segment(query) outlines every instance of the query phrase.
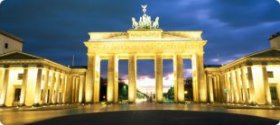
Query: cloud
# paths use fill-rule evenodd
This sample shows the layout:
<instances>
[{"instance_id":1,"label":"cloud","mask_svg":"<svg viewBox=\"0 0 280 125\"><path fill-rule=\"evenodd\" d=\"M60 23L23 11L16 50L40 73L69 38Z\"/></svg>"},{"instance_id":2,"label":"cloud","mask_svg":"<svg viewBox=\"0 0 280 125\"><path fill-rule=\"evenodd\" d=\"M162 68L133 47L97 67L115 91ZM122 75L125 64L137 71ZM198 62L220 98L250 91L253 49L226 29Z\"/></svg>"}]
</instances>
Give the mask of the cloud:
<instances>
[{"instance_id":1,"label":"cloud","mask_svg":"<svg viewBox=\"0 0 280 125\"><path fill-rule=\"evenodd\" d=\"M225 63L238 57L264 49L269 48L268 37L278 31L280 27L280 7L276 0L187 0L162 0L161 2L155 1L137 1L125 0L121 2L108 0L87 0L71 1L61 0L57 1L53 0L30 0L18 1L6 0L0 8L0 28L18 36L24 38L24 51L56 61L65 65L71 64L71 56L75 55L77 65L87 65L86 49L83 44L89 37L87 32L118 31L127 31L131 26L131 17L138 17L142 14L140 4L148 3L148 14L153 17L160 16L160 27L165 30L204 30L203 37L207 42L205 49L205 64L221 63ZM138 76L145 76L154 77L153 64L152 60L139 63ZM173 72L172 61L164 61L164 77ZM123 62L119 64L121 65L120 76L125 76L127 73L127 62ZM107 65L102 65L103 75L106 76ZM190 70L189 64L185 64L189 67L183 67ZM235 57L239 53L243 55ZM184 74L192 74L188 72Z\"/></svg>"},{"instance_id":2,"label":"cloud","mask_svg":"<svg viewBox=\"0 0 280 125\"><path fill-rule=\"evenodd\" d=\"M245 27L257 25L268 22L279 22L280 18L280 14L275 14L280 12L280 7L275 3L278 3L274 0L245 0L247 1L241 0L215 0L212 7L212 12L211 16L215 18L217 18L223 22L227 23L229 26L236 27Z\"/></svg>"}]
</instances>

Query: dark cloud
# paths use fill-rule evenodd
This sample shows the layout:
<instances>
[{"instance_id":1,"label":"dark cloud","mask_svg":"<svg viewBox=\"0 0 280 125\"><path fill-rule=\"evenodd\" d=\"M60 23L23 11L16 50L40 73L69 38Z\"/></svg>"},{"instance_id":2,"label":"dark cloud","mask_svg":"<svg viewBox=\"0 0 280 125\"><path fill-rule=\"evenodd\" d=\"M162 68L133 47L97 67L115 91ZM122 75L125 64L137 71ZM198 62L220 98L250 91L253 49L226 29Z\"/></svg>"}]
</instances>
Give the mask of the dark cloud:
<instances>
[{"instance_id":1,"label":"dark cloud","mask_svg":"<svg viewBox=\"0 0 280 125\"><path fill-rule=\"evenodd\" d=\"M75 55L75 65L87 65L86 51L83 42L89 39L88 32L103 31L125 31L131 27L131 17L137 17L141 16L141 10L140 5L146 2L149 6L148 13L154 18L159 15L161 28L165 30L204 30L203 38L208 41L205 50L205 63L209 64L226 62L256 51L268 48L269 44L267 39L272 34L280 30L280 4L275 0L182 0L140 1L124 0L120 1L104 0L27 0L21 1L5 0L0 6L0 28L23 38L25 43L24 47L24 51L67 65L71 65L72 56ZM153 61L144 61L139 63L139 67L145 67L138 70L139 75L148 75L153 78ZM164 68L165 76L173 72L172 60L164 61ZM127 75L127 61L120 61L120 66L122 70L119 72L121 76ZM107 67L106 62L102 64L102 75L107 75L106 69ZM185 61L186 68L189 68L191 64Z\"/></svg>"},{"instance_id":2,"label":"dark cloud","mask_svg":"<svg viewBox=\"0 0 280 125\"><path fill-rule=\"evenodd\" d=\"M212 10L211 15L216 18L223 22L227 23L229 26L236 27L245 27L258 25L269 22L279 22L280 20L280 8L278 2L275 0L216 0Z\"/></svg>"}]
</instances>

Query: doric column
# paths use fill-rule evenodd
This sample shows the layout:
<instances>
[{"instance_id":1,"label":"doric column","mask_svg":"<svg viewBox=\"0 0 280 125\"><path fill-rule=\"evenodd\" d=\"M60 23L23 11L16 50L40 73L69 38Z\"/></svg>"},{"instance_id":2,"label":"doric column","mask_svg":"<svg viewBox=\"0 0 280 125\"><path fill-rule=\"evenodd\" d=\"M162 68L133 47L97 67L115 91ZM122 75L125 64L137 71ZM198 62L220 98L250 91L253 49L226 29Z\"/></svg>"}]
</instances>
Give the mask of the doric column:
<instances>
[{"instance_id":1,"label":"doric column","mask_svg":"<svg viewBox=\"0 0 280 125\"><path fill-rule=\"evenodd\" d=\"M113 55L109 57L108 64L108 75L107 92L107 102L112 102L117 103L118 101L118 57L115 55Z\"/></svg>"},{"instance_id":2,"label":"doric column","mask_svg":"<svg viewBox=\"0 0 280 125\"><path fill-rule=\"evenodd\" d=\"M72 96L72 91L73 77L71 74L68 74L67 78L67 82L65 88L64 92L65 91L64 99L65 97L65 103L71 103L72 101L71 102Z\"/></svg>"},{"instance_id":3,"label":"doric column","mask_svg":"<svg viewBox=\"0 0 280 125\"><path fill-rule=\"evenodd\" d=\"M154 70L155 74L156 88L156 101L158 102L162 102L163 100L163 62L162 55L156 55L155 60L155 70L154 68L155 72Z\"/></svg>"},{"instance_id":4,"label":"doric column","mask_svg":"<svg viewBox=\"0 0 280 125\"><path fill-rule=\"evenodd\" d=\"M262 65L262 73L264 86L264 90L266 99L266 103L268 104L272 104L271 96L269 82L268 81L268 77L266 65Z\"/></svg>"},{"instance_id":5,"label":"doric column","mask_svg":"<svg viewBox=\"0 0 280 125\"><path fill-rule=\"evenodd\" d=\"M42 67L38 67L37 77L36 84L35 96L34 105L37 105L35 106L39 105L39 104L41 100L41 90L42 76Z\"/></svg>"},{"instance_id":6,"label":"doric column","mask_svg":"<svg viewBox=\"0 0 280 125\"><path fill-rule=\"evenodd\" d=\"M58 75L56 87L55 103L57 103L55 104L59 103L59 98L61 97L59 97L61 85L62 80L61 77L62 75L61 74L63 73L59 72Z\"/></svg>"},{"instance_id":7,"label":"doric column","mask_svg":"<svg viewBox=\"0 0 280 125\"><path fill-rule=\"evenodd\" d=\"M97 55L88 55L88 69L86 75L86 82L85 86L86 90L84 91L86 91L85 95L86 99L86 103L97 103L99 102L100 88L100 57Z\"/></svg>"},{"instance_id":8,"label":"doric column","mask_svg":"<svg viewBox=\"0 0 280 125\"><path fill-rule=\"evenodd\" d=\"M28 74L28 66L26 67L24 67L24 71L23 75L22 86L21 93L20 96L21 94L20 99L20 105L23 106L25 105L26 91L27 86Z\"/></svg>"},{"instance_id":9,"label":"doric column","mask_svg":"<svg viewBox=\"0 0 280 125\"><path fill-rule=\"evenodd\" d=\"M217 82L216 76L213 76L212 80L213 78L213 86L212 84L213 90L214 100L217 101L219 101L217 99L218 95Z\"/></svg>"},{"instance_id":10,"label":"doric column","mask_svg":"<svg viewBox=\"0 0 280 125\"><path fill-rule=\"evenodd\" d=\"M79 80L78 76L75 76L73 87L73 97L72 102L76 103L77 102L77 98L78 92L77 94L78 90L77 92L78 88Z\"/></svg>"},{"instance_id":11,"label":"doric column","mask_svg":"<svg viewBox=\"0 0 280 125\"><path fill-rule=\"evenodd\" d=\"M71 103L75 103L76 89L76 82L77 82L76 78L77 80L76 76L73 76L72 82L71 93L72 94L71 99Z\"/></svg>"},{"instance_id":12,"label":"doric column","mask_svg":"<svg viewBox=\"0 0 280 125\"><path fill-rule=\"evenodd\" d=\"M1 94L0 101L0 106L5 106L6 99L7 89L9 81L10 70L9 67L5 67L4 72L4 77L2 86L2 90L0 94Z\"/></svg>"},{"instance_id":13,"label":"doric column","mask_svg":"<svg viewBox=\"0 0 280 125\"><path fill-rule=\"evenodd\" d=\"M247 77L249 85L250 95L250 103L256 104L254 103L256 103L255 96L255 90L253 80L252 70L251 66L249 66L247 67L247 71L248 75L247 73L248 76Z\"/></svg>"},{"instance_id":14,"label":"doric column","mask_svg":"<svg viewBox=\"0 0 280 125\"><path fill-rule=\"evenodd\" d=\"M213 91L213 87L212 76L208 76L208 89L209 97L209 101L212 103L214 103Z\"/></svg>"},{"instance_id":15,"label":"doric column","mask_svg":"<svg viewBox=\"0 0 280 125\"><path fill-rule=\"evenodd\" d=\"M234 103L237 103L238 97L236 85L236 81L234 69L230 69L230 74L231 86L232 98Z\"/></svg>"},{"instance_id":16,"label":"doric column","mask_svg":"<svg viewBox=\"0 0 280 125\"><path fill-rule=\"evenodd\" d=\"M86 94L85 92L86 96L85 94L86 103L92 103L93 101L93 89L94 91L93 84L94 84L93 79L93 73L94 69L93 67L95 63L94 62L94 56L90 55L88 55L88 62L86 76L86 82L85 86L86 90L85 88Z\"/></svg>"},{"instance_id":17,"label":"doric column","mask_svg":"<svg viewBox=\"0 0 280 125\"><path fill-rule=\"evenodd\" d=\"M4 81L5 71L5 69L4 68L0 66L0 100L1 100L1 94ZM0 101L0 102L1 102L1 101Z\"/></svg>"},{"instance_id":18,"label":"doric column","mask_svg":"<svg viewBox=\"0 0 280 125\"><path fill-rule=\"evenodd\" d=\"M223 72L220 76L221 80L222 90L221 89L222 93L222 101L223 103L227 103L227 93L226 95L227 91L227 87L224 73Z\"/></svg>"},{"instance_id":19,"label":"doric column","mask_svg":"<svg viewBox=\"0 0 280 125\"><path fill-rule=\"evenodd\" d=\"M68 80L69 74L66 74L65 72L63 79L62 92L62 103L65 104L66 102L66 95L67 89L67 85L69 81Z\"/></svg>"},{"instance_id":20,"label":"doric column","mask_svg":"<svg viewBox=\"0 0 280 125\"><path fill-rule=\"evenodd\" d=\"M222 82L223 84L221 76L219 73L217 76L218 85L219 95L219 102L223 102L223 87Z\"/></svg>"},{"instance_id":21,"label":"doric column","mask_svg":"<svg viewBox=\"0 0 280 125\"><path fill-rule=\"evenodd\" d=\"M244 103L249 103L249 96L247 90L247 86L246 77L247 77L245 73L244 72L245 68L244 70L244 66L242 66L241 68L240 66L240 71L241 75L239 76L241 76L242 84L242 88L244 96Z\"/></svg>"},{"instance_id":22,"label":"doric column","mask_svg":"<svg viewBox=\"0 0 280 125\"><path fill-rule=\"evenodd\" d=\"M53 104L53 98L54 90L54 86L56 78L56 74L55 71L56 73L55 69L52 74L51 83L50 82L50 87L49 91L50 89L49 94L49 98L48 96L49 100L48 98L49 102L48 100L49 104Z\"/></svg>"},{"instance_id":23,"label":"doric column","mask_svg":"<svg viewBox=\"0 0 280 125\"><path fill-rule=\"evenodd\" d=\"M278 80L276 87L277 91L278 90L276 94L277 94L278 100L278 104L280 104L280 78L279 74L277 78L276 76L277 82ZM278 74L280 73L280 63L278 63L278 64L275 69L276 69L276 72L273 73Z\"/></svg>"},{"instance_id":24,"label":"doric column","mask_svg":"<svg viewBox=\"0 0 280 125\"><path fill-rule=\"evenodd\" d=\"M94 103L98 103L100 100L100 61L101 61L99 56L94 56L93 59L93 75L92 73L93 81L93 101Z\"/></svg>"},{"instance_id":25,"label":"doric column","mask_svg":"<svg viewBox=\"0 0 280 125\"><path fill-rule=\"evenodd\" d=\"M79 94L80 82L80 78L78 75L76 81L75 95L75 103L76 103L80 102L78 101L79 99Z\"/></svg>"},{"instance_id":26,"label":"doric column","mask_svg":"<svg viewBox=\"0 0 280 125\"><path fill-rule=\"evenodd\" d=\"M231 72L230 71L226 71L226 76L228 88L228 102L233 103L233 98L234 100L232 92L233 90L231 76Z\"/></svg>"},{"instance_id":27,"label":"doric column","mask_svg":"<svg viewBox=\"0 0 280 125\"><path fill-rule=\"evenodd\" d=\"M206 86L205 77L204 67L203 54L201 53L197 53L199 54L193 54L192 59L193 79L193 89L194 101L197 102L206 102L207 100L207 90Z\"/></svg>"},{"instance_id":28,"label":"doric column","mask_svg":"<svg viewBox=\"0 0 280 125\"><path fill-rule=\"evenodd\" d=\"M76 76L73 76L72 82L71 93L72 94L71 99L71 103L75 103L76 89L76 84L77 82L76 78L77 80Z\"/></svg>"},{"instance_id":29,"label":"doric column","mask_svg":"<svg viewBox=\"0 0 280 125\"><path fill-rule=\"evenodd\" d=\"M174 88L173 86L174 90L174 102L178 102L178 84L177 80L178 82L177 77L178 72L177 69L177 57L178 56L174 55L173 60L173 71L174 79L173 77L174 81ZM194 88L193 91L195 91Z\"/></svg>"},{"instance_id":30,"label":"doric column","mask_svg":"<svg viewBox=\"0 0 280 125\"><path fill-rule=\"evenodd\" d=\"M47 96L48 96L47 93L48 95L48 90L49 76L49 68L47 67L45 68L46 72L45 70L46 73L45 76L44 80L45 78L44 83L44 89L42 95L43 93L43 99L42 97L43 101L42 99L43 103L43 104L47 104L47 99L48 101Z\"/></svg>"},{"instance_id":31,"label":"doric column","mask_svg":"<svg viewBox=\"0 0 280 125\"><path fill-rule=\"evenodd\" d=\"M63 98L64 85L65 81L65 73L63 72L62 71L61 76L60 85L58 93L59 93L58 96L58 102L60 105L63 101L62 102Z\"/></svg>"},{"instance_id":32,"label":"doric column","mask_svg":"<svg viewBox=\"0 0 280 125\"><path fill-rule=\"evenodd\" d=\"M234 70L235 78L236 83L235 81L236 85L236 91L237 99L237 103L241 103L242 101L242 96L240 84L240 74L239 74L237 69Z\"/></svg>"},{"instance_id":33,"label":"doric column","mask_svg":"<svg viewBox=\"0 0 280 125\"><path fill-rule=\"evenodd\" d=\"M84 91L86 91L85 95L86 103L97 103L99 102L100 90L100 61L101 61L99 56L97 55L88 55L88 69L86 75L86 82L85 86L86 90Z\"/></svg>"},{"instance_id":34,"label":"doric column","mask_svg":"<svg viewBox=\"0 0 280 125\"><path fill-rule=\"evenodd\" d=\"M58 85L56 89L56 97L55 101L56 99L56 103L59 103L60 97L61 99L60 92L61 94L62 81L62 77L61 79L62 75L62 72L59 72L58 76L58 80L56 81L58 81L57 85Z\"/></svg>"},{"instance_id":35,"label":"doric column","mask_svg":"<svg viewBox=\"0 0 280 125\"><path fill-rule=\"evenodd\" d=\"M129 81L128 85L129 83L128 92L128 99L130 103L134 103L136 99L136 94L137 94L136 90L137 80L137 56L135 55L131 55L129 56L128 65L128 78L129 76L128 81L129 79L128 83Z\"/></svg>"},{"instance_id":36,"label":"doric column","mask_svg":"<svg viewBox=\"0 0 280 125\"><path fill-rule=\"evenodd\" d=\"M175 102L182 102L186 101L184 99L184 71L183 73L184 68L183 63L183 59L181 55L175 55L173 59L174 71L174 94Z\"/></svg>"},{"instance_id":37,"label":"doric column","mask_svg":"<svg viewBox=\"0 0 280 125\"><path fill-rule=\"evenodd\" d=\"M79 103L83 103L83 101L84 99L83 100L84 94L84 82L85 84L84 80L84 76L82 75L80 75L80 81L79 94Z\"/></svg>"}]
</instances>

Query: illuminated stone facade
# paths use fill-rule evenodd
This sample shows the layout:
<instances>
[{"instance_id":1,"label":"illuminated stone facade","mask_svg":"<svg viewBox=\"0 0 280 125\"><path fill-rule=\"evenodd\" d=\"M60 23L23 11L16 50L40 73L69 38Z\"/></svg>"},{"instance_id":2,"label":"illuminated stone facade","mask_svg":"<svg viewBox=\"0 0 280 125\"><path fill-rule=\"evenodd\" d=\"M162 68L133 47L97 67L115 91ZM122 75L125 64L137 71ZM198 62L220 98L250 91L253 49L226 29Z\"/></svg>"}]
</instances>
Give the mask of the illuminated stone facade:
<instances>
[{"instance_id":1,"label":"illuminated stone facade","mask_svg":"<svg viewBox=\"0 0 280 125\"><path fill-rule=\"evenodd\" d=\"M119 103L119 94L118 96L119 75L118 70L119 64L119 60L128 60L128 101L133 104L136 100L137 72L137 60L153 59L155 63L154 69L155 73L156 95L156 102L163 102L163 60L168 59L173 61L174 87L174 101L185 103L184 76L184 72L183 60L191 60L192 64L192 78L193 102L209 102L259 104L279 104L280 90L280 35L278 34L271 38L271 42L272 48L267 50L243 57L221 67L204 68L204 47L207 42L201 38L202 31L164 31L159 28L159 18L157 17L155 21L151 21L151 17L146 14L146 6L142 6L144 14L138 22L132 17L132 28L126 32L89 32L90 40L83 42L87 48L88 63L87 68L70 68L40 57L21 52L22 48L22 40L10 35L4 34L0 35L0 42L7 41L11 44L11 49L1 49L0 62L0 106L24 106L56 104L81 103L86 103L91 104L100 102L100 66L101 60L108 60L108 72L107 91L106 98L108 103Z\"/></svg>"},{"instance_id":2,"label":"illuminated stone facade","mask_svg":"<svg viewBox=\"0 0 280 125\"><path fill-rule=\"evenodd\" d=\"M266 104L270 105L272 104L276 105L280 104L280 45L280 34L278 33L271 38L271 49L264 50L241 58L234 61L221 67L210 67L206 68L206 75L209 101L213 103L214 102L234 103L257 104Z\"/></svg>"},{"instance_id":3,"label":"illuminated stone facade","mask_svg":"<svg viewBox=\"0 0 280 125\"><path fill-rule=\"evenodd\" d=\"M163 98L162 89L163 91L163 59L173 59L174 74L175 102L184 102L184 96L183 59L188 59L192 60L193 74L194 83L193 81L194 90L193 88L194 101L199 102L206 102L206 84L204 78L204 69L203 65L204 46L207 42L201 38L202 31L181 31L165 32L159 29L150 29L148 30L130 30L126 32L106 32L101 33L95 32L89 33L90 37L89 41L85 42L85 44L88 49L88 66L86 88L86 102L99 102L99 93L100 61L103 60L108 60L108 77L107 100L109 102L118 102L118 60L128 60L129 101L134 103L136 98L137 60L154 59L155 61L156 96L157 101L161 102Z\"/></svg>"},{"instance_id":4,"label":"illuminated stone facade","mask_svg":"<svg viewBox=\"0 0 280 125\"><path fill-rule=\"evenodd\" d=\"M150 16L146 15L147 5L142 5L143 14L138 23L135 18L132 18L132 29L125 32L89 32L90 38L85 44L88 50L87 54L88 56L88 66L86 82L86 103L98 103L100 94L100 60L108 60L108 71L107 96L107 102L118 102L118 60L128 60L128 98L129 102L134 103L136 99L137 73L137 60L150 59L155 60L155 69L154 67L156 86L156 102L163 102L163 59L173 59L174 79L174 102L185 102L184 91L183 60L188 59L192 60L193 74L193 94L195 102L206 102L207 98L205 77L203 60L204 48L206 41L201 38L202 31L169 31L167 32L159 29L159 16L153 22Z\"/></svg>"},{"instance_id":5,"label":"illuminated stone facade","mask_svg":"<svg viewBox=\"0 0 280 125\"><path fill-rule=\"evenodd\" d=\"M0 106L23 106L42 105L53 104L76 103L83 103L84 93L85 75L86 69L72 69L64 66L43 58L17 51L13 51L0 56Z\"/></svg>"}]
</instances>

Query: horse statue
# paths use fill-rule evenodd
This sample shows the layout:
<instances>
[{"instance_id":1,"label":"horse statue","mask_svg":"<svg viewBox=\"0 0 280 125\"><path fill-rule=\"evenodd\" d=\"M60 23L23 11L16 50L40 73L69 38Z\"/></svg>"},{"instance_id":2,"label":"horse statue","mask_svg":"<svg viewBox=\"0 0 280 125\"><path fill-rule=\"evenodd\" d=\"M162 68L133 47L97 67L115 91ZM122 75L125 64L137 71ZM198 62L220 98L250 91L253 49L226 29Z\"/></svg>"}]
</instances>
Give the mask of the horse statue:
<instances>
[{"instance_id":1,"label":"horse statue","mask_svg":"<svg viewBox=\"0 0 280 125\"><path fill-rule=\"evenodd\" d=\"M159 27L159 17L156 17L155 21L153 22L153 26L151 26L155 29L158 29Z\"/></svg>"},{"instance_id":2,"label":"horse statue","mask_svg":"<svg viewBox=\"0 0 280 125\"><path fill-rule=\"evenodd\" d=\"M132 18L132 27L133 29L137 29L139 26L139 25L135 18L133 16Z\"/></svg>"}]
</instances>

